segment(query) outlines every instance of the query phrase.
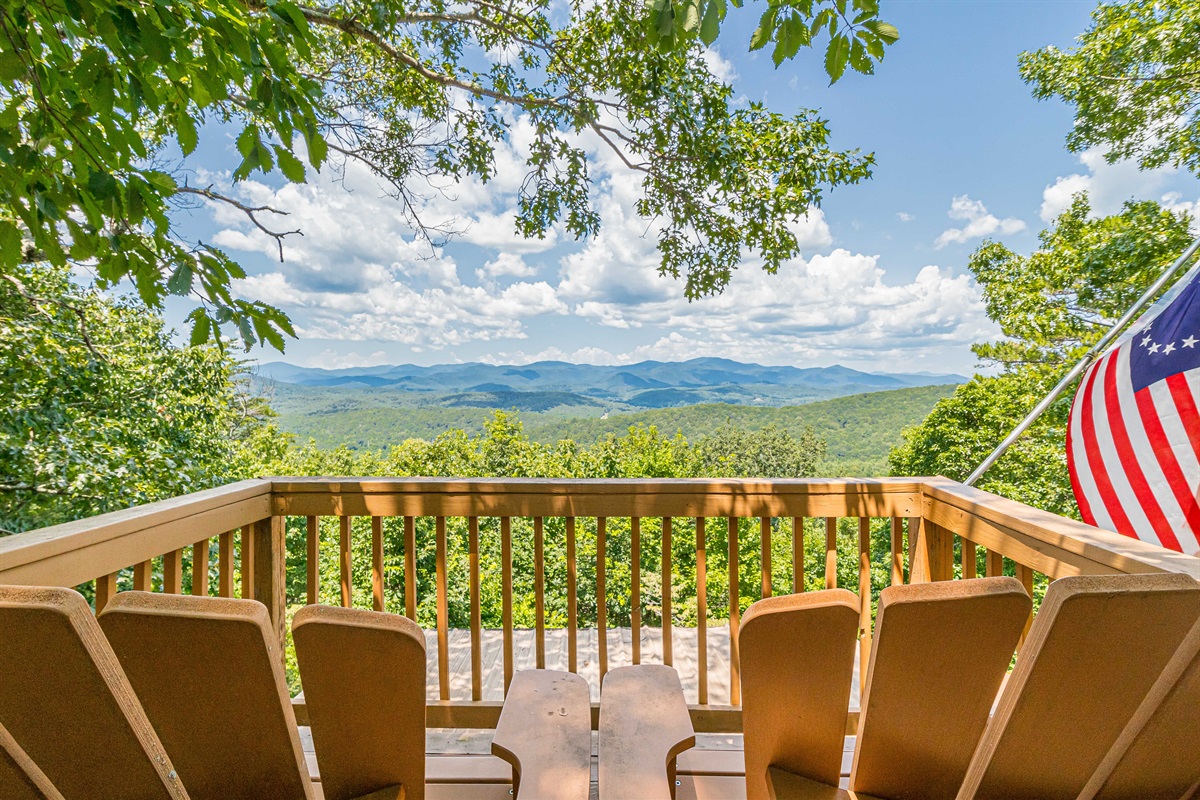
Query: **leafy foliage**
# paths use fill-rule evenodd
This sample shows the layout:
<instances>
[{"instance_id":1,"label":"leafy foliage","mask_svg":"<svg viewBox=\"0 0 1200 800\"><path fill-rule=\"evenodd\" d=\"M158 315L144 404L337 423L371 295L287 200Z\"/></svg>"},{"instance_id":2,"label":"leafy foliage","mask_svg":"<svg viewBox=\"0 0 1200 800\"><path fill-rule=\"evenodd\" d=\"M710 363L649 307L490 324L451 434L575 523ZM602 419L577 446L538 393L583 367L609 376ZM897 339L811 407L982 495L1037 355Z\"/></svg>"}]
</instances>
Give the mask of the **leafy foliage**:
<instances>
[{"instance_id":1,"label":"leafy foliage","mask_svg":"<svg viewBox=\"0 0 1200 800\"><path fill-rule=\"evenodd\" d=\"M1077 47L1065 52L1052 47L1021 55L1021 76L1034 86L1034 95L1042 99L1058 97L1075 106L1075 122L1066 142L1072 151L1101 146L1110 161L1138 157L1143 168L1173 165L1200 172L1200 35L1200 3L1195 0L1129 0L1101 3L1093 13L1091 27L1081 36Z\"/></svg>"},{"instance_id":2,"label":"leafy foliage","mask_svg":"<svg viewBox=\"0 0 1200 800\"><path fill-rule=\"evenodd\" d=\"M1189 216L1169 212L1153 202L1127 202L1121 214L1094 219L1086 195L1080 195L1049 229L1040 233L1040 249L1025 257L996 242L985 242L972 256L968 265L983 289L988 315L1002 328L1003 340L976 344L972 349L985 362L1000 368L998 376L977 376L939 404L922 424L905 432L905 440L889 457L893 474L940 474L962 481L1113 324L1191 241ZM1063 515L1078 516L1066 468L1065 435L1071 399L1070 392L1054 404L980 481L980 487Z\"/></svg>"},{"instance_id":3,"label":"leafy foliage","mask_svg":"<svg viewBox=\"0 0 1200 800\"><path fill-rule=\"evenodd\" d=\"M879 0L781 0L768 0L768 5L751 37L750 50L760 50L773 42L772 59L776 67L796 55L801 47L812 47L824 33L829 36L823 64L832 84L840 80L848 66L863 74L873 74L875 63L883 59L886 47L899 40L899 32L894 26L879 19ZM681 47L698 39L708 46L715 42L730 5L742 8L741 0L653 0L645 26L648 41L665 50Z\"/></svg>"},{"instance_id":4,"label":"leafy foliage","mask_svg":"<svg viewBox=\"0 0 1200 800\"><path fill-rule=\"evenodd\" d=\"M274 430L265 424L262 404L242 391L239 364L213 346L176 348L160 319L135 302L114 301L97 291L78 287L63 267L31 266L0 278L0 526L8 534L196 491L246 475L259 460L278 447Z\"/></svg>"},{"instance_id":5,"label":"leafy foliage","mask_svg":"<svg viewBox=\"0 0 1200 800\"><path fill-rule=\"evenodd\" d=\"M431 240L451 231L423 225L413 183L433 177L489 179L514 114L524 115L534 126L515 223L522 236L539 237L559 223L579 238L595 233L601 220L591 206L589 166L580 133L600 141L643 178L638 212L656 223L663 273L683 278L688 298L722 291L746 250L758 252L770 272L799 251L790 223L820 203L824 190L868 178L873 157L830 148L828 125L812 110L786 118L757 104L734 108L732 90L708 72L688 9L673 47L648 46L645 23L651 9L621 0L572 4L566 18L544 0L503 5L477 0L451 6L439 0L338 3L330 7L289 0L200 0L177 4L115 0L19 1L0 8L0 230L0 273L28 261L87 265L102 288L131 280L146 306L159 310L166 295L188 296L202 304L192 315L192 343L205 342L230 327L248 346L262 342L281 350L293 327L279 310L233 291L244 269L212 244L186 241L172 223L171 208L188 202L230 205L280 244L293 233L273 224L286 209L248 206L221 188L191 186L162 163L175 148L194 161L199 129L208 121L231 126L242 161L231 176L237 182L258 171L299 183L331 157L335 168L351 160L366 166L390 187L420 233ZM771 6L787 52L794 53L792 27L829 29L837 64L867 71L896 32L877 19L874 1L797 2ZM711 5L702 38L713 36Z\"/></svg>"},{"instance_id":6,"label":"leafy foliage","mask_svg":"<svg viewBox=\"0 0 1200 800\"><path fill-rule=\"evenodd\" d=\"M60 268L69 262L93 264L100 288L131 280L146 306L158 309L167 294L190 296L205 303L195 314L194 340L206 341L216 326L231 323L247 342L265 341L280 349L292 329L285 316L269 305L233 297L229 282L245 275L240 266L214 246L184 240L172 229L170 201L191 190L153 162L169 141L189 155L197 145L197 127L211 116L228 121L236 113L243 127L237 143L245 158L237 173L241 176L297 161L291 152L298 136L306 140L313 167L324 159L318 109L322 86L306 74L299 60L309 55L312 31L293 3L280 0L263 13L249 16L235 0L207 0L195 3L144 3L133 0L70 0L66 2L15 2L0 7L0 188L0 271L11 274L19 262L44 260ZM273 147L263 142L264 136L279 140ZM302 166L292 176L304 179Z\"/></svg>"}]
</instances>

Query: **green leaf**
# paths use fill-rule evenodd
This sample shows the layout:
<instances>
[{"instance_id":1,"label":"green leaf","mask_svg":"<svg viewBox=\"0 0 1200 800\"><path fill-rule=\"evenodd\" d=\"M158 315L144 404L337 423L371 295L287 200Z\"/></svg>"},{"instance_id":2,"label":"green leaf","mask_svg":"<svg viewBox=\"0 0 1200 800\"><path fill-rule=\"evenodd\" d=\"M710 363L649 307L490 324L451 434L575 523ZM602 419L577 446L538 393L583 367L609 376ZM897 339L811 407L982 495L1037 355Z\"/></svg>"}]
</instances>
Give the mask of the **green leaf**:
<instances>
[{"instance_id":1,"label":"green leaf","mask_svg":"<svg viewBox=\"0 0 1200 800\"><path fill-rule=\"evenodd\" d=\"M326 161L328 149L328 144L320 133L314 129L305 132L305 139L307 146L310 164L318 169Z\"/></svg>"},{"instance_id":2,"label":"green leaf","mask_svg":"<svg viewBox=\"0 0 1200 800\"><path fill-rule=\"evenodd\" d=\"M874 70L874 65L867 52L865 47L861 41L855 40L852 45L849 56L850 65L858 72L862 74L873 74Z\"/></svg>"},{"instance_id":3,"label":"green leaf","mask_svg":"<svg viewBox=\"0 0 1200 800\"><path fill-rule=\"evenodd\" d=\"M306 183L306 174L304 165L296 156L284 147L276 145L274 150L278 164L280 169L288 180L294 183Z\"/></svg>"},{"instance_id":4,"label":"green leaf","mask_svg":"<svg viewBox=\"0 0 1200 800\"><path fill-rule=\"evenodd\" d=\"M767 28L760 24L760 26L756 28L751 37L749 51L754 51L764 48L771 40L771 31Z\"/></svg>"},{"instance_id":5,"label":"green leaf","mask_svg":"<svg viewBox=\"0 0 1200 800\"><path fill-rule=\"evenodd\" d=\"M167 288L170 293L175 295L184 296L190 292L193 280L193 270L191 264L183 261L167 281Z\"/></svg>"},{"instance_id":6,"label":"green leaf","mask_svg":"<svg viewBox=\"0 0 1200 800\"><path fill-rule=\"evenodd\" d=\"M26 71L25 65L17 54L9 50L0 51L0 80L9 81L14 81L22 77Z\"/></svg>"},{"instance_id":7,"label":"green leaf","mask_svg":"<svg viewBox=\"0 0 1200 800\"><path fill-rule=\"evenodd\" d=\"M688 0L684 9L683 22L683 30L686 34L691 35L698 32L700 25L700 19L699 0Z\"/></svg>"},{"instance_id":8,"label":"green leaf","mask_svg":"<svg viewBox=\"0 0 1200 800\"><path fill-rule=\"evenodd\" d=\"M825 58L825 67L827 74L831 77L830 85L834 84L842 77L846 68L850 50L849 40L843 35L839 34L831 39L827 48Z\"/></svg>"},{"instance_id":9,"label":"green leaf","mask_svg":"<svg viewBox=\"0 0 1200 800\"><path fill-rule=\"evenodd\" d=\"M184 156L191 155L196 149L198 142L197 128L194 121L188 113L182 113L177 116L175 129L177 141Z\"/></svg>"},{"instance_id":10,"label":"green leaf","mask_svg":"<svg viewBox=\"0 0 1200 800\"><path fill-rule=\"evenodd\" d=\"M807 46L810 41L810 35L808 29L800 15L792 14L780 23L777 44L773 54L773 60L777 68L784 59L789 59L795 56L801 46Z\"/></svg>"},{"instance_id":11,"label":"green leaf","mask_svg":"<svg viewBox=\"0 0 1200 800\"><path fill-rule=\"evenodd\" d=\"M889 45L899 40L900 35L898 30L895 26L885 22L877 20L873 20L868 22L864 23L864 27L877 35Z\"/></svg>"},{"instance_id":12,"label":"green leaf","mask_svg":"<svg viewBox=\"0 0 1200 800\"><path fill-rule=\"evenodd\" d=\"M209 341L212 333L212 321L210 316L201 308L197 308L187 316L193 322L190 338L190 345L194 347L204 344Z\"/></svg>"},{"instance_id":13,"label":"green leaf","mask_svg":"<svg viewBox=\"0 0 1200 800\"><path fill-rule=\"evenodd\" d=\"M259 136L257 128L253 126L247 126L238 137L236 141L236 146L239 152L243 157L247 157L254 149L259 140Z\"/></svg>"},{"instance_id":14,"label":"green leaf","mask_svg":"<svg viewBox=\"0 0 1200 800\"><path fill-rule=\"evenodd\" d=\"M20 263L23 255L22 248L22 237L18 228L10 221L0 219L0 262L6 267L14 266Z\"/></svg>"},{"instance_id":15,"label":"green leaf","mask_svg":"<svg viewBox=\"0 0 1200 800\"><path fill-rule=\"evenodd\" d=\"M710 0L707 5L700 31L700 39L706 45L712 45L718 36L720 24L720 12L718 6L718 0Z\"/></svg>"}]
</instances>

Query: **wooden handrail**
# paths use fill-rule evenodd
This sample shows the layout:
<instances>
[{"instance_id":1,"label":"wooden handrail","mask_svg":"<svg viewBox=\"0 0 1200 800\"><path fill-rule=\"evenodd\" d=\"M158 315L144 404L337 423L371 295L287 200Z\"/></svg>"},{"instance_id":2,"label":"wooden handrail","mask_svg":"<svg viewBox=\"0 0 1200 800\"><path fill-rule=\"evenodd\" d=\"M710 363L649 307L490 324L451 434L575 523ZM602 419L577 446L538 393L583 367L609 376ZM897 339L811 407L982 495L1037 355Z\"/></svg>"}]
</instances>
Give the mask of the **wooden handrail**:
<instances>
[{"instance_id":1,"label":"wooden handrail","mask_svg":"<svg viewBox=\"0 0 1200 800\"><path fill-rule=\"evenodd\" d=\"M924 517L980 545L997 551L1053 578L1077 574L1182 572L1200 580L1200 558L1176 552L1066 518L941 477L924 479Z\"/></svg>"},{"instance_id":2,"label":"wooden handrail","mask_svg":"<svg viewBox=\"0 0 1200 800\"><path fill-rule=\"evenodd\" d=\"M0 584L75 586L98 577L193 544L203 538L216 536L271 516L272 481L253 479L153 503L0 538Z\"/></svg>"}]
</instances>

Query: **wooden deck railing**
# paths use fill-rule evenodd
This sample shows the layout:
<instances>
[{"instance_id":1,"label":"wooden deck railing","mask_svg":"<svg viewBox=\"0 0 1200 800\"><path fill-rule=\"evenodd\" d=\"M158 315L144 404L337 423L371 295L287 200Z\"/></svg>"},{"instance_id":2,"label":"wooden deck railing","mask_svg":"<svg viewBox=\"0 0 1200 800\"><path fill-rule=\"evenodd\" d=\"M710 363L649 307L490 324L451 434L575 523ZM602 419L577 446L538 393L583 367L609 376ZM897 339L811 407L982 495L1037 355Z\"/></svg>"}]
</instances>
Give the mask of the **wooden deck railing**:
<instances>
[{"instance_id":1,"label":"wooden deck railing","mask_svg":"<svg viewBox=\"0 0 1200 800\"><path fill-rule=\"evenodd\" d=\"M565 599L568 668L578 672L579 631L596 628L599 677L609 668L610 609L628 610L632 662L642 661L641 634L649 613L662 629L661 661L675 660L672 584L682 568L695 583L695 631L697 694L692 716L699 731L740 731L737 631L742 603L777 592L836 586L849 558L862 604L861 675L870 656L873 602L884 585L1014 573L1032 592L1036 573L1053 579L1064 575L1174 571L1200 578L1200 560L1084 525L941 478L746 480L605 480L350 478L274 478L247 481L174 499L0 539L0 584L79 586L91 583L98 610L115 594L122 572L131 588L255 598L267 605L282 642L287 608L287 568L304 564L305 590L292 603L331 601L386 609L385 564L400 555L387 552L383 521L402 527L403 613L418 618L418 554L432 534L439 701L429 703L429 727L494 727L501 703L482 698L481 519L499 540L502 652L505 691L514 671L514 548L531 559L536 667L546 665L547 606ZM471 644L471 699L450 697L451 587L465 584ZM728 704L709 703L709 620L727 623ZM353 521L361 516L370 520L370 602L354 596ZM337 519L337 592L321 595L321 518ZM465 576L449 569L448 540L466 534L468 556ZM647 561L657 564L662 589L653 615L647 604ZM839 533L839 519L856 519L854 548ZM614 589L608 572L620 565L629 585ZM727 576L720 587L708 582L714 564ZM289 529L304 546L287 548ZM564 578L562 586L548 585L551 572ZM820 565L816 576L807 571L805 560ZM711 540L725 545L710 552Z\"/></svg>"}]
</instances>

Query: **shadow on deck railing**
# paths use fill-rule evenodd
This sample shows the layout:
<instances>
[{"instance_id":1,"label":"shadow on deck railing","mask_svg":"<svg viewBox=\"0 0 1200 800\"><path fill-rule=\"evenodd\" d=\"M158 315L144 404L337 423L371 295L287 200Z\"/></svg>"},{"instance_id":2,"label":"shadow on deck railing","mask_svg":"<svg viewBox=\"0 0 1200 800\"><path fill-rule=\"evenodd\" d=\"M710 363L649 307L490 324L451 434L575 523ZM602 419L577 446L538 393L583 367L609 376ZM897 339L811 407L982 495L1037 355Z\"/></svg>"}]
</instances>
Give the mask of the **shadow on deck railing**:
<instances>
[{"instance_id":1,"label":"shadow on deck railing","mask_svg":"<svg viewBox=\"0 0 1200 800\"><path fill-rule=\"evenodd\" d=\"M693 661L696 675L692 715L697 731L728 732L741 730L737 634L741 610L760 596L840 585L860 593L860 675L869 661L874 603L884 585L1002 574L1015 575L1031 593L1046 579L1078 574L1181 572L1200 578L1200 561L939 478L746 480L606 480L350 478L272 478L242 482L157 503L0 539L0 584L80 586L100 610L120 588L255 598L266 605L282 642L289 604L327 602L401 612L436 630L437 700L429 702L428 727L494 728L501 700L484 696L484 638L499 630L505 692L516 667L515 641L533 639L533 666L546 666L547 648L565 637L566 667L595 683L617 663ZM469 630L469 658L451 659L451 628ZM661 628L653 652L642 653L643 632ZM580 666L580 631L587 631L589 663ZM716 668L720 691L710 692L710 671ZM627 646L614 628L630 629Z\"/></svg>"}]
</instances>

